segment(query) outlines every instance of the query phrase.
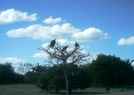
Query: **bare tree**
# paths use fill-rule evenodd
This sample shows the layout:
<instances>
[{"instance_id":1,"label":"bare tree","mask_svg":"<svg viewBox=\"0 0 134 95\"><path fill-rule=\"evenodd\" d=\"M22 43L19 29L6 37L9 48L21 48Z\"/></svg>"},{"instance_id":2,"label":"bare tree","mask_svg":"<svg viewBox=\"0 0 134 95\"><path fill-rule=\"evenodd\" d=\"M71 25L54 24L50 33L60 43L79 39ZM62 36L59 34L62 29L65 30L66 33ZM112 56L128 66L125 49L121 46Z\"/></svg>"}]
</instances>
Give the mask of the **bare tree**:
<instances>
[{"instance_id":1,"label":"bare tree","mask_svg":"<svg viewBox=\"0 0 134 95\"><path fill-rule=\"evenodd\" d=\"M48 45L47 47L43 48L43 47L38 50L45 51L43 52L49 55L47 59L47 62L51 64L63 64L63 69L65 78L66 86L66 95L69 95L70 93L69 85L69 81L67 69L67 64L72 64L70 63L76 64L81 63L88 60L86 59L89 58L89 54L85 54L82 52L83 48L77 47L76 48L74 43L74 48L66 48L69 46L61 46L60 43L56 42L53 48L50 48L52 47Z\"/></svg>"},{"instance_id":2,"label":"bare tree","mask_svg":"<svg viewBox=\"0 0 134 95\"><path fill-rule=\"evenodd\" d=\"M30 71L32 71L32 68L35 66L33 64L29 63L21 63L18 68L18 72L24 74L25 74Z\"/></svg>"}]
</instances>

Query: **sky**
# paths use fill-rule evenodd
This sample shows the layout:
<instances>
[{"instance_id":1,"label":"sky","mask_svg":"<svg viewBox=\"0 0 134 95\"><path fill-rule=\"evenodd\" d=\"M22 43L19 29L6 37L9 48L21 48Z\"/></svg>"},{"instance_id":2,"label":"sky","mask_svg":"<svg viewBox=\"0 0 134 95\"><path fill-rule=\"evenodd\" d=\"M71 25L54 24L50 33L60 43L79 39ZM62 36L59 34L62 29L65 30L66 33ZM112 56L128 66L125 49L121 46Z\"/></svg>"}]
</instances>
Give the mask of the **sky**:
<instances>
[{"instance_id":1,"label":"sky","mask_svg":"<svg viewBox=\"0 0 134 95\"><path fill-rule=\"evenodd\" d=\"M51 40L56 39L56 41L61 43L61 45L68 45L73 48L74 42L78 42L80 46L86 47L84 52L88 52L95 56L99 53L110 55L114 55L121 58L123 60L129 59L132 60L134 59L134 28L134 0L0 0L0 58L0 63L11 62L15 67L19 64L28 62L34 64L38 63L45 64L44 60L45 54L37 49L43 47L50 43Z\"/></svg>"}]
</instances>

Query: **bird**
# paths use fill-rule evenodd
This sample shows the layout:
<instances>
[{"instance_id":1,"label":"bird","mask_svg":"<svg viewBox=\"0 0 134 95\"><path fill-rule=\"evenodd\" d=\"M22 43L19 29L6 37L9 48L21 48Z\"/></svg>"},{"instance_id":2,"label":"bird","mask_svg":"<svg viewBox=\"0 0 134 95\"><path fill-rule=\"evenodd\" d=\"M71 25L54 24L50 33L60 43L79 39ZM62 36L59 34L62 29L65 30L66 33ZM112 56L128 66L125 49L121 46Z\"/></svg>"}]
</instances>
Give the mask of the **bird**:
<instances>
[{"instance_id":1,"label":"bird","mask_svg":"<svg viewBox=\"0 0 134 95\"><path fill-rule=\"evenodd\" d=\"M68 47L68 45L63 47L62 52L66 50Z\"/></svg>"},{"instance_id":2,"label":"bird","mask_svg":"<svg viewBox=\"0 0 134 95\"><path fill-rule=\"evenodd\" d=\"M75 43L75 47L78 48L80 47L78 43L76 41Z\"/></svg>"},{"instance_id":3,"label":"bird","mask_svg":"<svg viewBox=\"0 0 134 95\"><path fill-rule=\"evenodd\" d=\"M123 89L121 89L121 92L123 92Z\"/></svg>"},{"instance_id":4,"label":"bird","mask_svg":"<svg viewBox=\"0 0 134 95\"><path fill-rule=\"evenodd\" d=\"M107 87L106 90L107 93L110 93L110 87Z\"/></svg>"},{"instance_id":5,"label":"bird","mask_svg":"<svg viewBox=\"0 0 134 95\"><path fill-rule=\"evenodd\" d=\"M55 39L51 41L50 46L52 48L53 48L56 42L56 39Z\"/></svg>"}]
</instances>

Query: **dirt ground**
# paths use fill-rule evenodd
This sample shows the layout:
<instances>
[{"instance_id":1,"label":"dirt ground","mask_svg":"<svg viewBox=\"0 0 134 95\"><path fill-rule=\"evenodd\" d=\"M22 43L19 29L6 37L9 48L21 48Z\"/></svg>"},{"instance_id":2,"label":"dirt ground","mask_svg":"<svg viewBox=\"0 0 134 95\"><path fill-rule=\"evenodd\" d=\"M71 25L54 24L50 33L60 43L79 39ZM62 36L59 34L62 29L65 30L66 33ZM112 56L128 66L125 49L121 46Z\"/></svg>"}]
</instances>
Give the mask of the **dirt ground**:
<instances>
[{"instance_id":1,"label":"dirt ground","mask_svg":"<svg viewBox=\"0 0 134 95\"><path fill-rule=\"evenodd\" d=\"M0 95L66 95L64 94L52 94L51 92L51 94L44 91L43 93L39 88L38 88L35 86L27 84L21 84L17 85L0 85ZM81 90L73 91L73 94L70 95L134 95L134 89L123 88L123 91L122 93L121 90L122 88L112 88L111 87L110 92L106 92L105 89L105 88L89 88L85 90Z\"/></svg>"}]
</instances>

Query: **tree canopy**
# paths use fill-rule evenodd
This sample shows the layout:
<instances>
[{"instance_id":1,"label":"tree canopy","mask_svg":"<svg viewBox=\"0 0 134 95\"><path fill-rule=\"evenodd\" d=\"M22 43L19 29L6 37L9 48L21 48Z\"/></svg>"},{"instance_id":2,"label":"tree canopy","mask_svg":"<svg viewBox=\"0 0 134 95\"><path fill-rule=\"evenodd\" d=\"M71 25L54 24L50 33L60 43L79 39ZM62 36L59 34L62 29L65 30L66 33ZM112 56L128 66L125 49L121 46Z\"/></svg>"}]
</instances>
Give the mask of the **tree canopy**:
<instances>
[{"instance_id":1,"label":"tree canopy","mask_svg":"<svg viewBox=\"0 0 134 95\"><path fill-rule=\"evenodd\" d=\"M6 63L4 64L0 64L0 84L6 84L19 83L24 83L24 79L23 75L19 74L15 72L13 67L12 67L11 63Z\"/></svg>"},{"instance_id":2,"label":"tree canopy","mask_svg":"<svg viewBox=\"0 0 134 95\"><path fill-rule=\"evenodd\" d=\"M42 76L42 78L40 80L39 87L42 89L44 89L48 91L54 90L58 92L61 90L65 90L66 89L65 78L62 66L64 65L62 64L58 65L55 65L50 68L44 76ZM67 69L69 81L70 89L70 93L73 90L80 89L84 89L90 87L91 81L91 79L89 73L82 67L78 67L77 65L73 64L67 64Z\"/></svg>"},{"instance_id":3,"label":"tree canopy","mask_svg":"<svg viewBox=\"0 0 134 95\"><path fill-rule=\"evenodd\" d=\"M132 65L131 65L129 60L122 60L118 57L110 55L99 54L96 60L93 61L89 66L89 71L91 76L93 80L94 85L107 86L119 86L132 85L134 82L133 83L134 77L134 71Z\"/></svg>"}]
</instances>

